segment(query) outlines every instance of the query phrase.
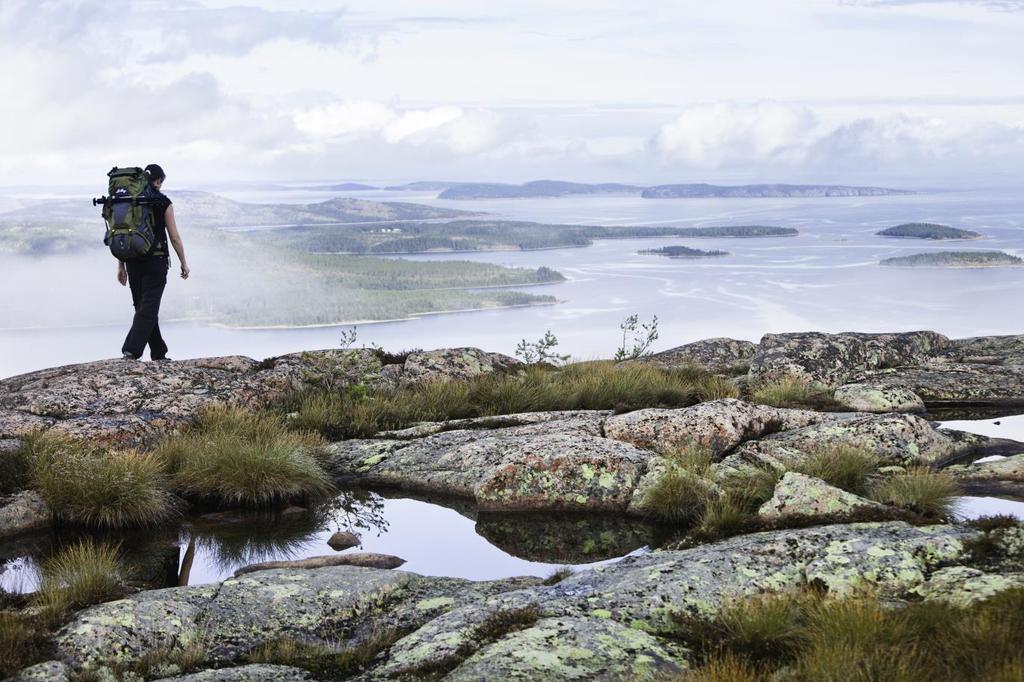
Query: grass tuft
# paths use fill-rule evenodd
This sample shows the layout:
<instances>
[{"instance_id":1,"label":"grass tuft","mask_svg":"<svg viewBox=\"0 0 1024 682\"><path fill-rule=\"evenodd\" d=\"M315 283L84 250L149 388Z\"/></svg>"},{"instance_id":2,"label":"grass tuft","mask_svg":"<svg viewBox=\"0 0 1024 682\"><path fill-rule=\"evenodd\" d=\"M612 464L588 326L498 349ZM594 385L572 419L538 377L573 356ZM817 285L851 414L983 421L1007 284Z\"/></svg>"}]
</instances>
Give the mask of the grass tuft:
<instances>
[{"instance_id":1,"label":"grass tuft","mask_svg":"<svg viewBox=\"0 0 1024 682\"><path fill-rule=\"evenodd\" d=\"M679 463L668 461L663 472L655 483L649 487L645 493L643 505L654 516L669 523L682 523L691 521L699 517L714 495L712 483L700 475L689 470Z\"/></svg>"},{"instance_id":2,"label":"grass tuft","mask_svg":"<svg viewBox=\"0 0 1024 682\"><path fill-rule=\"evenodd\" d=\"M726 537L737 534L744 530L753 518L753 512L749 511L749 505L745 499L737 499L726 495L709 502L698 517L696 531L696 536L709 539Z\"/></svg>"},{"instance_id":3,"label":"grass tuft","mask_svg":"<svg viewBox=\"0 0 1024 682\"><path fill-rule=\"evenodd\" d=\"M765 377L750 387L751 400L756 403L785 408L798 407L823 408L831 407L833 403L831 395L826 388L802 376L785 374L777 376Z\"/></svg>"},{"instance_id":4,"label":"grass tuft","mask_svg":"<svg viewBox=\"0 0 1024 682\"><path fill-rule=\"evenodd\" d=\"M695 382L696 395L702 401L709 401L730 398L740 398L740 390L734 383L727 378L720 375L709 375Z\"/></svg>"},{"instance_id":5,"label":"grass tuft","mask_svg":"<svg viewBox=\"0 0 1024 682\"><path fill-rule=\"evenodd\" d=\"M331 439L371 437L380 431L403 428L422 421L436 421L537 411L592 409L626 411L647 407L681 407L694 404L699 398L698 383L710 381L706 373L688 369L666 370L640 363L614 363L610 361L595 361L574 364L559 368L532 366L516 374L489 373L464 381L445 380L425 381L411 386L338 391L320 391L294 396L282 403L281 408L287 415L290 428L318 432Z\"/></svg>"},{"instance_id":6,"label":"grass tuft","mask_svg":"<svg viewBox=\"0 0 1024 682\"><path fill-rule=\"evenodd\" d=\"M926 467L909 468L905 473L896 474L881 481L871 489L869 497L877 501L913 511L926 517L938 519L950 518L953 514L957 497L961 492L955 479L947 473L932 470Z\"/></svg>"},{"instance_id":7,"label":"grass tuft","mask_svg":"<svg viewBox=\"0 0 1024 682\"><path fill-rule=\"evenodd\" d=\"M55 515L65 521L99 527L115 528L154 525L178 514L179 502L169 490L161 462L154 457L132 450L107 450L45 433L28 446L32 465L33 484Z\"/></svg>"},{"instance_id":8,"label":"grass tuft","mask_svg":"<svg viewBox=\"0 0 1024 682\"><path fill-rule=\"evenodd\" d=\"M785 595L752 597L725 605L717 616L707 619L681 614L673 617L674 635L694 648L697 666L678 680L793 680L803 682L827 680L930 682L934 680L1016 680L1024 669L1024 651L1020 646L1020 633L1024 631L1024 589L1014 588L966 608L940 602L886 603L870 595L847 598L831 598L823 593L804 592Z\"/></svg>"},{"instance_id":9,"label":"grass tuft","mask_svg":"<svg viewBox=\"0 0 1024 682\"><path fill-rule=\"evenodd\" d=\"M377 655L390 647L405 635L406 631L395 629L375 631L358 645L334 645L304 642L290 638L283 638L266 643L248 655L248 662L284 665L301 668L308 671L320 679L346 679L364 670Z\"/></svg>"},{"instance_id":10,"label":"grass tuft","mask_svg":"<svg viewBox=\"0 0 1024 682\"><path fill-rule=\"evenodd\" d=\"M567 578L573 575L573 570L566 565L555 570L547 577L543 580L542 585L547 586L552 586L558 584Z\"/></svg>"},{"instance_id":11,"label":"grass tuft","mask_svg":"<svg viewBox=\"0 0 1024 682\"><path fill-rule=\"evenodd\" d=\"M325 496L333 491L331 480L318 461L322 439L310 433L290 430L281 417L273 413L251 413L237 408L215 408L204 413L193 428L181 435L171 436L156 446L154 456L165 464L177 489L187 496L234 505L261 506L285 500Z\"/></svg>"},{"instance_id":12,"label":"grass tuft","mask_svg":"<svg viewBox=\"0 0 1024 682\"><path fill-rule=\"evenodd\" d=\"M76 544L66 546L42 564L43 581L40 590L33 596L36 603L54 611L63 606L69 610L76 610L91 605L113 600L125 595L127 581L121 559L119 546L90 540L84 540Z\"/></svg>"},{"instance_id":13,"label":"grass tuft","mask_svg":"<svg viewBox=\"0 0 1024 682\"><path fill-rule=\"evenodd\" d=\"M791 468L794 471L818 478L833 486L858 495L866 495L869 491L871 477L876 473L880 463L879 457L873 452L853 445L840 444L811 450L806 459Z\"/></svg>"}]
</instances>

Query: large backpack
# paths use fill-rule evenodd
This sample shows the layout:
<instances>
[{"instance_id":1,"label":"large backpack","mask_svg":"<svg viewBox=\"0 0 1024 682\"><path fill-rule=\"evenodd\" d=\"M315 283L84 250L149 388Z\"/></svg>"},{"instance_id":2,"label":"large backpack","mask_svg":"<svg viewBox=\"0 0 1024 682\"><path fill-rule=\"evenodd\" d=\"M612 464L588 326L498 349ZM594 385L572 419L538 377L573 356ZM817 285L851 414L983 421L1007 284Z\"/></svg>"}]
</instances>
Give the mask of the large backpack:
<instances>
[{"instance_id":1,"label":"large backpack","mask_svg":"<svg viewBox=\"0 0 1024 682\"><path fill-rule=\"evenodd\" d=\"M147 256L154 252L155 232L154 210L158 209L159 195L151 186L144 170L138 167L113 168L108 174L108 196L93 200L94 205L103 204L102 215L106 223L104 242L115 257L121 260L130 260Z\"/></svg>"}]
</instances>

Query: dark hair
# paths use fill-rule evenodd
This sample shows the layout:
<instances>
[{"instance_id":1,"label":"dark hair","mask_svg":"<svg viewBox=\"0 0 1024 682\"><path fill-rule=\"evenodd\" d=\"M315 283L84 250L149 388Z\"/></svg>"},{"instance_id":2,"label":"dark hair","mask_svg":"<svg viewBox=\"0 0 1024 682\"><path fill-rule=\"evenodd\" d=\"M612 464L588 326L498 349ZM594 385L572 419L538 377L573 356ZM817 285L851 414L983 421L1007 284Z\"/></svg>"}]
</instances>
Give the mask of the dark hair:
<instances>
[{"instance_id":1,"label":"dark hair","mask_svg":"<svg viewBox=\"0 0 1024 682\"><path fill-rule=\"evenodd\" d=\"M165 179L166 175L161 166L155 164L147 165L144 170L150 182L161 180Z\"/></svg>"}]
</instances>

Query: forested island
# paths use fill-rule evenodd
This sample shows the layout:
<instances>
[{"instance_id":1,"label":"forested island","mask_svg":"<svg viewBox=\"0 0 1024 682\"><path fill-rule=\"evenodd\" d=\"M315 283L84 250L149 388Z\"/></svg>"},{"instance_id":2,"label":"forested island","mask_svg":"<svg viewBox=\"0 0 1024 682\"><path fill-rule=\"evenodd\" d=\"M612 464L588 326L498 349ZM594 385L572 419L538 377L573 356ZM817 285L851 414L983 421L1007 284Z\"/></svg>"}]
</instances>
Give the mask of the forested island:
<instances>
[{"instance_id":1,"label":"forested island","mask_svg":"<svg viewBox=\"0 0 1024 682\"><path fill-rule=\"evenodd\" d=\"M718 250L704 250L696 249L684 246L673 245L654 249L646 249L636 252L641 255L657 255L672 258L696 258L725 256L730 255L729 252Z\"/></svg>"},{"instance_id":2,"label":"forested island","mask_svg":"<svg viewBox=\"0 0 1024 682\"><path fill-rule=\"evenodd\" d=\"M880 261L880 265L900 267L935 267L968 268L1015 266L1024 265L1024 261L1019 257L999 251L940 251L889 258Z\"/></svg>"},{"instance_id":3,"label":"forested island","mask_svg":"<svg viewBox=\"0 0 1024 682\"><path fill-rule=\"evenodd\" d=\"M756 184L749 185L725 186L697 183L695 184L675 184L655 186L644 189L641 196L645 198L661 199L666 198L776 198L799 197L804 198L906 195L915 193L907 190L876 187L833 185Z\"/></svg>"},{"instance_id":4,"label":"forested island","mask_svg":"<svg viewBox=\"0 0 1024 682\"><path fill-rule=\"evenodd\" d=\"M440 193L438 198L462 200L469 199L559 197L573 195L637 195L644 189L638 186L614 183L589 184L548 180L537 180L518 185L499 183L460 183L447 188Z\"/></svg>"},{"instance_id":5,"label":"forested island","mask_svg":"<svg viewBox=\"0 0 1024 682\"><path fill-rule=\"evenodd\" d=\"M880 236L940 240L975 239L981 238L982 234L969 230L961 229L939 224L914 222L897 225L875 233Z\"/></svg>"},{"instance_id":6,"label":"forested island","mask_svg":"<svg viewBox=\"0 0 1024 682\"><path fill-rule=\"evenodd\" d=\"M407 254L429 252L456 252L546 249L589 246L597 239L655 238L672 237L695 238L723 238L784 237L799 234L794 228L756 225L702 227L587 226L564 224L554 224L482 218L442 222L398 221L385 224L336 226L306 225L261 231L256 236L271 243L314 252L361 254Z\"/></svg>"},{"instance_id":7,"label":"forested island","mask_svg":"<svg viewBox=\"0 0 1024 682\"><path fill-rule=\"evenodd\" d=\"M614 183L583 183L549 180L537 180L520 184L504 183L452 182L423 181L385 187L384 190L403 191L438 191L440 199L461 200L516 198L547 198L567 196L606 196L610 195L639 196L645 198L705 198L840 197L906 195L916 193L908 190L866 186L770 184L757 184L726 186L703 183L671 184L644 187L630 184Z\"/></svg>"}]
</instances>

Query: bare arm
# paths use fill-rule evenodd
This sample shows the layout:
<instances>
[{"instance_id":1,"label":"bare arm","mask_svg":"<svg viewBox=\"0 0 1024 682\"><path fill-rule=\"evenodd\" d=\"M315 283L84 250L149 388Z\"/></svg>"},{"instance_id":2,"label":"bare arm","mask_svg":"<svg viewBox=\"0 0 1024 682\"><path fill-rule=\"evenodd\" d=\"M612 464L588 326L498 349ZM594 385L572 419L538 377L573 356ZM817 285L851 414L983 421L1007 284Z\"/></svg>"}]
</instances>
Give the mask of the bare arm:
<instances>
[{"instance_id":1,"label":"bare arm","mask_svg":"<svg viewBox=\"0 0 1024 682\"><path fill-rule=\"evenodd\" d=\"M188 279L190 272L186 259L183 243L177 228L173 211L173 205L168 205L165 212L165 222L169 240L177 255L181 266L181 279Z\"/></svg>"}]
</instances>

